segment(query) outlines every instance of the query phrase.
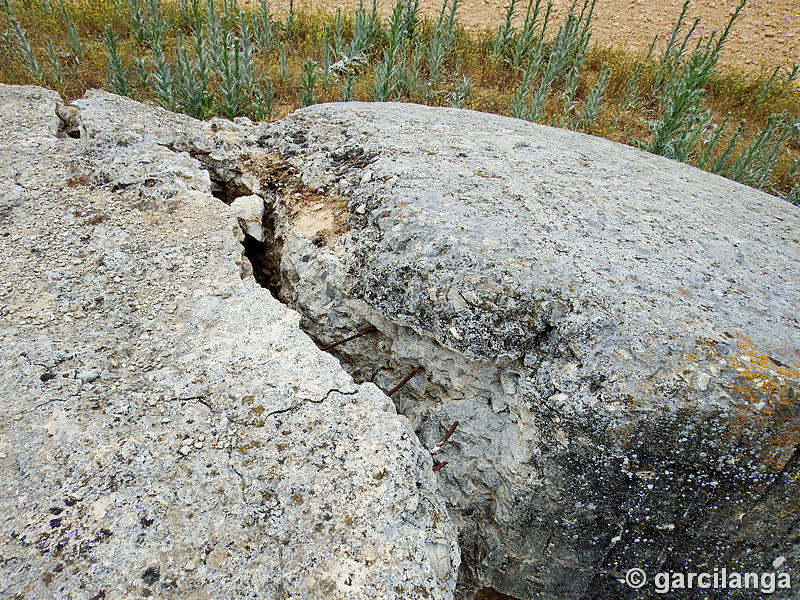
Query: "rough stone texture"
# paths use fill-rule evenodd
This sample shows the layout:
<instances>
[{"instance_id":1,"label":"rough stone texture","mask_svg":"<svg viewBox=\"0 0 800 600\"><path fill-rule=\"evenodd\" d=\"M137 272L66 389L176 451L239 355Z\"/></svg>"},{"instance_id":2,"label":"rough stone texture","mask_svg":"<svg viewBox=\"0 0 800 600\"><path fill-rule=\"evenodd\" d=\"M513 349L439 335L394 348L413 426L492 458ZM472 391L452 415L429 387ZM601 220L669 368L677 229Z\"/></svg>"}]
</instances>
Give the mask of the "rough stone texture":
<instances>
[{"instance_id":1,"label":"rough stone texture","mask_svg":"<svg viewBox=\"0 0 800 600\"><path fill-rule=\"evenodd\" d=\"M206 124L97 91L63 109L54 94L33 88L0 87L3 134L0 249L6 288L0 297L3 418L0 457L1 511L2 596L76 598L136 596L334 598L448 598L460 557L434 478L459 531L462 556L458 598L489 585L516 598L596 600L657 597L651 584L635 592L618 581L631 566L656 571L784 571L800 582L800 413L799 409L800 211L785 202L695 169L599 139L479 113L405 105L349 104L313 106L272 125L217 120ZM461 424L437 458L449 463L436 473L410 427L382 393L419 365L425 369L392 398L429 449L455 419ZM325 344L369 326L379 330L332 350L359 386L299 330L299 325ZM299 312L288 310L256 284L251 274ZM738 598L732 590L706 590L708 598Z\"/></svg>"},{"instance_id":2,"label":"rough stone texture","mask_svg":"<svg viewBox=\"0 0 800 600\"><path fill-rule=\"evenodd\" d=\"M259 144L292 165L306 188L348 199L350 231L324 246L295 225L302 210L292 193L276 193L271 265L280 260L281 295L304 316L302 326L326 342L373 324L379 330L334 350L357 380L370 380L387 390L417 365L426 369L392 398L430 448L455 419L462 423L442 452L441 489L461 532L461 596L486 585L520 598L591 599L653 597L653 586L635 592L618 581L631 566L656 571L773 570L774 563L800 581L800 483L798 390L800 386L800 210L783 201L691 167L604 140L486 114L408 105L319 105L293 114L259 137ZM275 187L275 170L260 177L262 187ZM734 598L737 592L711 589L707 597Z\"/></svg>"},{"instance_id":3,"label":"rough stone texture","mask_svg":"<svg viewBox=\"0 0 800 600\"><path fill-rule=\"evenodd\" d=\"M373 384L356 385L333 357L320 351L298 327L299 317L253 281L249 262L243 259L242 233L232 209L215 197L241 196L249 181L225 153L237 145L241 128L223 120L208 125L96 91L67 110L53 91L0 85L0 260L4 285L0 292L0 488L0 597L23 599L177 598L384 599L451 598L459 562L454 530L437 490L431 460L405 419ZM189 155L189 147L205 148L213 154Z\"/></svg>"}]
</instances>

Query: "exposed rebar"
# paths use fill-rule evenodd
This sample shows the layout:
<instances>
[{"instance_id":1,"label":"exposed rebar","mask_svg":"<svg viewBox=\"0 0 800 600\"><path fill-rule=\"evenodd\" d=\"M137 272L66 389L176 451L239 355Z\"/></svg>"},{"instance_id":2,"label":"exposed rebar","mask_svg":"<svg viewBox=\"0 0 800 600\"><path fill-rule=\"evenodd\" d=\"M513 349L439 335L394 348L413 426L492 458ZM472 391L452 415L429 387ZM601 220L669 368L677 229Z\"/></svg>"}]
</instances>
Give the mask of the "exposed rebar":
<instances>
[{"instance_id":1,"label":"exposed rebar","mask_svg":"<svg viewBox=\"0 0 800 600\"><path fill-rule=\"evenodd\" d=\"M448 430L439 442L429 451L432 456L440 451L442 447L448 440L458 426L460 422L455 421Z\"/></svg>"},{"instance_id":2,"label":"exposed rebar","mask_svg":"<svg viewBox=\"0 0 800 600\"><path fill-rule=\"evenodd\" d=\"M332 349L344 343L352 340L367 334L377 331L377 329L373 326L371 326L361 330L354 334L344 339L325 346L320 348L323 351L327 351Z\"/></svg>"},{"instance_id":3,"label":"exposed rebar","mask_svg":"<svg viewBox=\"0 0 800 600\"><path fill-rule=\"evenodd\" d=\"M410 373L399 383L393 388L390 391L386 392L387 396L391 396L398 391L404 386L405 386L412 377L420 371L422 370L422 367L417 367Z\"/></svg>"}]
</instances>

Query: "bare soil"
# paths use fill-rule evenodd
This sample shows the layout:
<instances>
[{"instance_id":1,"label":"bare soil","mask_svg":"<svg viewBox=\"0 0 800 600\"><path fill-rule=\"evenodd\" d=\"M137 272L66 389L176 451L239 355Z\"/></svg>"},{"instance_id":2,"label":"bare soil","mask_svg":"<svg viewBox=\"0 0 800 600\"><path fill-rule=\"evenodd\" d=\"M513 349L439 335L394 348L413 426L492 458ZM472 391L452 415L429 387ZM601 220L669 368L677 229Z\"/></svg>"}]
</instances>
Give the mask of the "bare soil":
<instances>
[{"instance_id":1,"label":"bare soil","mask_svg":"<svg viewBox=\"0 0 800 600\"><path fill-rule=\"evenodd\" d=\"M721 59L721 65L750 71L782 65L787 68L800 61L800 0L750 0L736 22ZM656 34L663 41L669 34L682 6L683 0L597 0L593 29L595 42L615 46L619 45L634 51L646 50ZM508 0L463 0L459 13L460 22L473 31L488 29L494 30L503 19ZM701 21L697 31L707 35L713 29L723 29L739 0L693 0L687 15L687 24L699 17ZM358 0L298 0L296 6L335 11L338 6L353 8L358 5ZM420 0L421 8L424 14L434 17L438 14L441 4L438 0ZM560 19L567 11L572 0L554 0L554 15ZM269 4L280 12L288 7L288 0L274 0ZM393 0L379 0L379 5L384 15L390 12ZM519 4L524 8L526 1L520 0ZM248 4L257 0L246 0Z\"/></svg>"}]
</instances>

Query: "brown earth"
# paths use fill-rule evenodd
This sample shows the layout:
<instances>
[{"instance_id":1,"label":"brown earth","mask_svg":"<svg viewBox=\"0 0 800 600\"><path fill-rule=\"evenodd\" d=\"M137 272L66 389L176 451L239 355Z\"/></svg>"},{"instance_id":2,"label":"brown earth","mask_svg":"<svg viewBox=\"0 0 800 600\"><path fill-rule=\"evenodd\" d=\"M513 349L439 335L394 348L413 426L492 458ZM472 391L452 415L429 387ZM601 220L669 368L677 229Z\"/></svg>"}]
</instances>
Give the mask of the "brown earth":
<instances>
[{"instance_id":1,"label":"brown earth","mask_svg":"<svg viewBox=\"0 0 800 600\"><path fill-rule=\"evenodd\" d=\"M735 24L720 62L729 67L740 67L749 71L781 65L788 68L794 63L800 62L800 0L749 0ZM595 41L607 45L621 45L635 51L646 50L656 33L663 40L668 37L684 0L597 0L593 29ZM495 29L504 17L507 0L463 0L459 12L460 22L472 30ZM698 17L702 19L698 31L707 35L713 29L723 29L739 0L693 0L687 15L687 24ZM358 5L358 0L297 0L294 5L335 11L338 6L353 8ZM424 15L437 16L442 3L435 0L421 0L420 5ZM554 14L559 20L566 12L572 0L554 0ZM379 0L379 5L384 15L390 12L393 0ZM274 0L269 4L279 11L288 7L288 0ZM518 4L524 8L526 0L519 0ZM258 3L254 0L245 0L249 3Z\"/></svg>"}]
</instances>

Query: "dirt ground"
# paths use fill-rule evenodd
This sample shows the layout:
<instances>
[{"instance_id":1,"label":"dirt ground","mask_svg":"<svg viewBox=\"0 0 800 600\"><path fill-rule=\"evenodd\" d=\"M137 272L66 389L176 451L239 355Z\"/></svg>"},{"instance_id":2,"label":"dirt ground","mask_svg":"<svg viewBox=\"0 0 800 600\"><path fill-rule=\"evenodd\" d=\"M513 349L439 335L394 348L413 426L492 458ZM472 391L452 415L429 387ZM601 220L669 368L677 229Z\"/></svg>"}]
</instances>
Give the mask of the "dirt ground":
<instances>
[{"instance_id":1,"label":"dirt ground","mask_svg":"<svg viewBox=\"0 0 800 600\"><path fill-rule=\"evenodd\" d=\"M790 68L793 63L800 63L800 0L750 0L739 16L721 58L721 63L729 67L740 67L749 71L772 67L780 64ZM680 11L683 0L597 0L593 29L595 41L604 44L625 46L633 50L646 50L655 34L662 40L667 37ZM474 30L488 28L494 30L502 19L509 0L462 0L459 16L461 23ZM723 29L739 0L693 0L688 13L688 24L698 17L702 19L697 31L707 34L714 29ZM351 8L358 5L358 0L296 0L296 6L322 7L335 11L336 7ZM441 5L440 0L420 0L423 13L433 16L437 15ZM561 18L567 10L572 0L554 0L555 17ZM386 15L390 10L394 0L379 0L379 6ZM289 5L287 0L273 0L270 5L279 11ZM524 8L527 0L519 0L518 4Z\"/></svg>"}]
</instances>

